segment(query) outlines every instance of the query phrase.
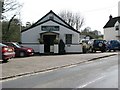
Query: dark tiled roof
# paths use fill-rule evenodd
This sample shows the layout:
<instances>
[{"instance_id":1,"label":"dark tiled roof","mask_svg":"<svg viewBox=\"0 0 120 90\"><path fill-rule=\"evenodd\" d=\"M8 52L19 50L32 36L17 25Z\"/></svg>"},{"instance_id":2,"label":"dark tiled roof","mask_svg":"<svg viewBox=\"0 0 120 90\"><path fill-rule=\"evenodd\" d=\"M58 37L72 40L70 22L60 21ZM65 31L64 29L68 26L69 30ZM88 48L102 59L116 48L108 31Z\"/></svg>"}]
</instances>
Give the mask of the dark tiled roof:
<instances>
[{"instance_id":1,"label":"dark tiled roof","mask_svg":"<svg viewBox=\"0 0 120 90\"><path fill-rule=\"evenodd\" d=\"M117 21L120 23L120 15L119 17L111 18L106 24L103 28L115 27L114 26Z\"/></svg>"},{"instance_id":2,"label":"dark tiled roof","mask_svg":"<svg viewBox=\"0 0 120 90\"><path fill-rule=\"evenodd\" d=\"M30 27L21 31L22 32L24 32L30 29L42 24L48 21L50 21L50 20L55 22L65 27L70 29L71 30L76 31L74 32L80 33L80 32L76 30L71 26L67 23L61 18L57 15L51 10L49 11L51 12L49 12L35 23ZM54 20L49 19L40 23L39 22L49 14L51 13L57 17L68 26L65 26L65 25Z\"/></svg>"}]
</instances>

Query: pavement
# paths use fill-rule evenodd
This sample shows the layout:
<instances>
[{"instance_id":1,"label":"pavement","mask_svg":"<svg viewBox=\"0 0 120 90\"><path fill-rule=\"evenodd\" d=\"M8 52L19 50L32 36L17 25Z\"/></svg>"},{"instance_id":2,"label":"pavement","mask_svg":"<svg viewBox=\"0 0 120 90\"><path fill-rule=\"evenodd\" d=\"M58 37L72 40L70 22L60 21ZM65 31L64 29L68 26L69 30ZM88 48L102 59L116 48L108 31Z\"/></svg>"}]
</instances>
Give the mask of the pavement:
<instances>
[{"instance_id":1,"label":"pavement","mask_svg":"<svg viewBox=\"0 0 120 90\"><path fill-rule=\"evenodd\" d=\"M21 58L14 58L10 60L6 63L0 64L0 67L2 67L2 76L0 76L0 80L3 80L11 78L18 77L22 76L36 73L43 72L56 69L59 68L68 67L66 66L74 65L89 61L94 60L96 60L102 58L111 56L119 54L116 52L110 52L108 53L96 53L80 54L75 54L59 55L53 55L43 56L39 55L41 56L36 56Z\"/></svg>"}]
</instances>

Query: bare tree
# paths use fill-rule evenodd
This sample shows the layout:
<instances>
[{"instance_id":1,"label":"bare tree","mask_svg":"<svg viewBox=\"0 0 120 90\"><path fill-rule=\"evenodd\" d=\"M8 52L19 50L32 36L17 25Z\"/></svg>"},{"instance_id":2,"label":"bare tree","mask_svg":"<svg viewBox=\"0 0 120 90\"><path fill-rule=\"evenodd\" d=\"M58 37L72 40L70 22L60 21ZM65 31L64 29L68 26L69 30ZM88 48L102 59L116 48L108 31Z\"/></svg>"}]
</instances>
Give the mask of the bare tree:
<instances>
[{"instance_id":1,"label":"bare tree","mask_svg":"<svg viewBox=\"0 0 120 90\"><path fill-rule=\"evenodd\" d=\"M61 11L58 15L71 26L75 28L77 30L79 30L84 24L84 18L78 13L74 14L73 12L64 10L65 11Z\"/></svg>"},{"instance_id":2,"label":"bare tree","mask_svg":"<svg viewBox=\"0 0 120 90\"><path fill-rule=\"evenodd\" d=\"M62 11L59 13L59 16L70 25L73 27L75 25L74 18L74 14L72 12L68 11L64 11L66 10Z\"/></svg>"},{"instance_id":3,"label":"bare tree","mask_svg":"<svg viewBox=\"0 0 120 90\"><path fill-rule=\"evenodd\" d=\"M77 12L75 15L75 24L76 30L78 30L83 26L85 21L84 22L84 18L82 18Z\"/></svg>"},{"instance_id":4,"label":"bare tree","mask_svg":"<svg viewBox=\"0 0 120 90\"><path fill-rule=\"evenodd\" d=\"M2 2L3 6L2 4L3 8L2 11L2 17L3 21L5 19L7 19L6 15L9 14L9 18L10 18L7 28L6 36L7 35L8 35L10 31L10 28L12 20L14 20L14 17L21 12L20 11L20 10L22 6L19 2L16 1L18 0L4 0L3 4Z\"/></svg>"},{"instance_id":5,"label":"bare tree","mask_svg":"<svg viewBox=\"0 0 120 90\"><path fill-rule=\"evenodd\" d=\"M21 6L19 2L16 1L18 0L4 0L4 3L3 8L4 8L3 13L7 13L6 12L15 10L21 7L22 5Z\"/></svg>"},{"instance_id":6,"label":"bare tree","mask_svg":"<svg viewBox=\"0 0 120 90\"><path fill-rule=\"evenodd\" d=\"M3 5L2 14L2 19L7 19L7 17L11 18L10 17L12 18L13 16L18 14L19 13L22 6L22 4L21 4L16 0L4 0L3 4L2 7Z\"/></svg>"}]
</instances>

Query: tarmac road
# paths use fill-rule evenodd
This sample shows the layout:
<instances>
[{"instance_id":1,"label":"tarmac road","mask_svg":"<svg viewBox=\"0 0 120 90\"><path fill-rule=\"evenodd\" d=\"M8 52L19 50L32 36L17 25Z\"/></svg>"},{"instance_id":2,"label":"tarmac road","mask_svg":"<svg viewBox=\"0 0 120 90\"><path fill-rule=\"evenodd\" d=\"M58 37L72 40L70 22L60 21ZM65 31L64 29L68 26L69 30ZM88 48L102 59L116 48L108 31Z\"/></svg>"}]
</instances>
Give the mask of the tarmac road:
<instances>
[{"instance_id":1,"label":"tarmac road","mask_svg":"<svg viewBox=\"0 0 120 90\"><path fill-rule=\"evenodd\" d=\"M106 57L108 58L103 58L99 60L91 61L76 65L73 65L68 67L62 68L55 70L51 70L46 72L42 72L38 74L28 76L24 76L20 78L16 78L9 80L3 81L2 84L3 88L118 88L118 56L116 55L117 56Z\"/></svg>"}]
</instances>

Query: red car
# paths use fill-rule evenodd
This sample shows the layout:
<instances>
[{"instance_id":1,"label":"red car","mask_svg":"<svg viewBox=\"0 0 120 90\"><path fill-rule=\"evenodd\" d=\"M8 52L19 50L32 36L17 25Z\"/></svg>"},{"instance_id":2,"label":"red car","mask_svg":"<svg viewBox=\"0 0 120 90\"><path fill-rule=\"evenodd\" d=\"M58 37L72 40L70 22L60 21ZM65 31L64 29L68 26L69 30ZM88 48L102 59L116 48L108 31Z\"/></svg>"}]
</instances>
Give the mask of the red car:
<instances>
[{"instance_id":1,"label":"red car","mask_svg":"<svg viewBox=\"0 0 120 90\"><path fill-rule=\"evenodd\" d=\"M1 54L2 58L1 59L5 62L9 59L14 58L12 57L16 57L15 56L14 48L3 44L1 42L0 44Z\"/></svg>"},{"instance_id":2,"label":"red car","mask_svg":"<svg viewBox=\"0 0 120 90\"><path fill-rule=\"evenodd\" d=\"M34 55L34 50L31 48L22 46L19 44L15 42L3 42L4 44L10 46L14 47L15 51L15 56L20 57L22 57Z\"/></svg>"}]
</instances>

